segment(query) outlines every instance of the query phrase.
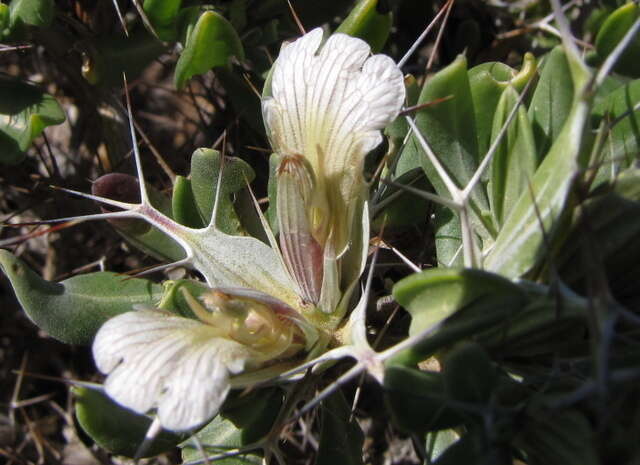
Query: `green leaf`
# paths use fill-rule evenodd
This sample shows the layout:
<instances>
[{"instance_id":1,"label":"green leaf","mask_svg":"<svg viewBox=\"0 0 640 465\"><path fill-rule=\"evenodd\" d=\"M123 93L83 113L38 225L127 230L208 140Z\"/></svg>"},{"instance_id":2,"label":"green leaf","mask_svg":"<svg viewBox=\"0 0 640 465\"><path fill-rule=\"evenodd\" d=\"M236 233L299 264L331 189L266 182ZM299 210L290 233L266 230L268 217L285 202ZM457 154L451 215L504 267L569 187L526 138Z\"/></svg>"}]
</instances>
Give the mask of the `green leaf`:
<instances>
[{"instance_id":1,"label":"green leaf","mask_svg":"<svg viewBox=\"0 0 640 465\"><path fill-rule=\"evenodd\" d=\"M220 414L196 435L202 445L206 454L211 455L221 454L229 450L252 444L264 437L270 430L282 405L282 392L278 387L258 390L247 394L237 392L231 394L226 401ZM262 463L254 450L248 453L214 462L226 465L241 465ZM188 442L182 445L182 457L184 461L189 461L202 459L202 453L194 443Z\"/></svg>"},{"instance_id":2,"label":"green leaf","mask_svg":"<svg viewBox=\"0 0 640 465\"><path fill-rule=\"evenodd\" d=\"M501 276L476 269L454 269L436 268L412 275L398 282L393 289L393 297L413 316L409 332L412 336L424 334L423 338L412 347L394 358L390 363L410 365L420 362L444 347L470 336L481 332L515 314L526 304L528 297L523 289Z\"/></svg>"},{"instance_id":3,"label":"green leaf","mask_svg":"<svg viewBox=\"0 0 640 465\"><path fill-rule=\"evenodd\" d=\"M489 350L498 351L504 356L517 357L531 357L543 355L549 355L561 350L569 350L572 345L579 348L584 341L590 307L588 301L566 292L546 289L547 294L535 297L528 304L523 304L522 309L501 324L484 332L477 337L478 342Z\"/></svg>"},{"instance_id":4,"label":"green leaf","mask_svg":"<svg viewBox=\"0 0 640 465\"><path fill-rule=\"evenodd\" d=\"M538 165L538 159L531 125L525 108L521 104L507 131L497 148L491 163L489 183L489 193L492 213L498 230L512 209L522 192L526 190L533 176ZM509 86L503 93L498 103L494 117L491 144L495 141L500 131L506 122L509 115L517 103L519 96L515 89Z\"/></svg>"},{"instance_id":5,"label":"green leaf","mask_svg":"<svg viewBox=\"0 0 640 465\"><path fill-rule=\"evenodd\" d=\"M155 307L166 310L187 318L198 319L189 305L180 289L185 288L194 298L198 299L205 292L210 291L210 288L205 283L198 281L186 279L163 281L163 294L161 299Z\"/></svg>"},{"instance_id":6,"label":"green leaf","mask_svg":"<svg viewBox=\"0 0 640 465\"><path fill-rule=\"evenodd\" d=\"M417 112L415 120L417 126L457 186L464 187L470 179L478 165L478 144L474 120L474 110L469 83L466 58L460 56L451 64L439 72L426 82L418 99L418 105L443 99L447 99ZM436 248L439 263L453 263L454 256L460 242L459 228L454 225L459 221L450 214L448 210L438 209L435 214L436 230ZM403 151L401 156L420 160L429 181L440 196L450 198L444 183L431 163L423 152L415 136L413 136ZM481 216L483 211L489 211L488 200L481 186L477 186L471 196L475 214L471 219L482 237L488 237L492 234L487 231ZM439 229L447 227L446 233L440 236ZM444 236L444 240L439 239Z\"/></svg>"},{"instance_id":7,"label":"green leaf","mask_svg":"<svg viewBox=\"0 0 640 465\"><path fill-rule=\"evenodd\" d=\"M546 155L554 141L558 138L560 132L570 113L574 96L574 87L568 62L563 49L558 46L549 53L543 62L541 75L532 98L529 110L529 117L533 127L536 147L540 157Z\"/></svg>"},{"instance_id":8,"label":"green leaf","mask_svg":"<svg viewBox=\"0 0 640 465\"><path fill-rule=\"evenodd\" d=\"M451 209L442 205L437 204L433 206L433 218L432 220L435 231L435 236L437 267L453 268L463 266L463 254L461 253L462 241L462 233L461 224L458 215Z\"/></svg>"},{"instance_id":9,"label":"green leaf","mask_svg":"<svg viewBox=\"0 0 640 465\"><path fill-rule=\"evenodd\" d=\"M464 422L465 418L449 404L449 399L445 390L443 375L437 372L423 371L401 366L390 366L385 369L384 383L385 395L389 409L395 424L406 433L423 434L429 431L443 430L458 426Z\"/></svg>"},{"instance_id":10,"label":"green leaf","mask_svg":"<svg viewBox=\"0 0 640 465\"><path fill-rule=\"evenodd\" d=\"M177 36L176 20L181 6L182 0L144 0L143 9L148 19L161 40L168 41L174 41Z\"/></svg>"},{"instance_id":11,"label":"green leaf","mask_svg":"<svg viewBox=\"0 0 640 465\"><path fill-rule=\"evenodd\" d=\"M135 305L154 305L162 296L162 287L147 280L131 278L108 272L99 272L76 276L58 283L50 282L42 279L19 259L7 251L0 250L0 266L12 285L18 300L29 318L40 328L56 339L71 344L90 344L96 332L105 321L114 316L132 310Z\"/></svg>"},{"instance_id":12,"label":"green leaf","mask_svg":"<svg viewBox=\"0 0 640 465\"><path fill-rule=\"evenodd\" d=\"M401 153L397 153L397 162L395 167L393 179L396 179L409 171L418 168L422 169L421 158L424 155L416 150L405 150ZM402 147L409 128L405 118L400 116L385 128L384 133L390 140L394 152L398 150ZM420 88L417 81L414 76L409 74L405 76L404 82L406 95L405 99L407 107L416 105L420 92Z\"/></svg>"},{"instance_id":13,"label":"green leaf","mask_svg":"<svg viewBox=\"0 0 640 465\"><path fill-rule=\"evenodd\" d=\"M18 21L28 25L43 27L49 26L53 20L55 4L53 0L12 0L9 6L10 12L10 28L14 27Z\"/></svg>"},{"instance_id":14,"label":"green leaf","mask_svg":"<svg viewBox=\"0 0 640 465\"><path fill-rule=\"evenodd\" d=\"M59 124L65 121L64 111L53 97L44 93L37 87L7 76L0 76L0 163L11 164L18 163L24 158L24 154L35 138L39 136L47 126Z\"/></svg>"},{"instance_id":15,"label":"green leaf","mask_svg":"<svg viewBox=\"0 0 640 465\"><path fill-rule=\"evenodd\" d=\"M617 88L602 98L593 108L592 126L597 127L604 117L609 124L615 123L608 136L603 149L604 155L601 160L602 166L598 174L599 179L595 181L596 185L603 180L613 180L620 171L628 167L635 161L640 158L640 110L633 111L634 106L640 102L640 78Z\"/></svg>"},{"instance_id":16,"label":"green leaf","mask_svg":"<svg viewBox=\"0 0 640 465\"><path fill-rule=\"evenodd\" d=\"M214 420L197 433L196 437L203 445L204 452L206 457L217 456L230 450L240 447L244 444L242 440L242 430L238 428L230 421L225 419L221 416L217 416ZM222 465L259 465L263 463L262 458L256 454L251 452L247 452L242 454L216 460L215 463ZM182 460L185 462L189 461L202 460L203 456L202 452L193 444L190 441L182 445Z\"/></svg>"},{"instance_id":17,"label":"green leaf","mask_svg":"<svg viewBox=\"0 0 640 465\"><path fill-rule=\"evenodd\" d=\"M173 218L183 225L198 229L206 226L197 207L190 180L181 176L176 176L173 187L172 206Z\"/></svg>"},{"instance_id":18,"label":"green leaf","mask_svg":"<svg viewBox=\"0 0 640 465\"><path fill-rule=\"evenodd\" d=\"M444 386L449 396L456 401L473 404L483 405L488 402L496 380L496 370L487 354L480 345L472 342L463 342L446 354L442 363L443 368Z\"/></svg>"},{"instance_id":19,"label":"green leaf","mask_svg":"<svg viewBox=\"0 0 640 465\"><path fill-rule=\"evenodd\" d=\"M191 161L191 186L198 211L204 224L209 224L211 217L216 197L216 192L220 170L220 153L216 150L201 148L193 153ZM233 194L246 187L253 179L255 175L251 167L245 162L238 158L232 157L224 157L223 174L220 187L220 200L218 204L218 212L216 226L223 232L230 234L239 234L242 229L231 198Z\"/></svg>"},{"instance_id":20,"label":"green leaf","mask_svg":"<svg viewBox=\"0 0 640 465\"><path fill-rule=\"evenodd\" d=\"M283 391L279 388L265 388L255 390L250 393L244 393L239 391L231 394L224 404L221 411L221 415L232 422L238 427L242 429L242 444L248 444L256 442L269 433L278 414L283 403Z\"/></svg>"},{"instance_id":21,"label":"green leaf","mask_svg":"<svg viewBox=\"0 0 640 465\"><path fill-rule=\"evenodd\" d=\"M473 102L478 141L478 151L482 159L489 149L492 132L492 123L495 111L501 96L508 87L513 87L516 91L521 92L529 81L535 76L537 64L535 57L529 53L525 53L522 68L519 72L505 64L498 62L489 62L478 65L469 70L469 81Z\"/></svg>"},{"instance_id":22,"label":"green leaf","mask_svg":"<svg viewBox=\"0 0 640 465\"><path fill-rule=\"evenodd\" d=\"M604 22L608 17L613 10L612 6L602 4L604 5L599 5L589 12L587 17L584 23L583 28L584 32L588 33L593 36L595 36Z\"/></svg>"},{"instance_id":23,"label":"green leaf","mask_svg":"<svg viewBox=\"0 0 640 465\"><path fill-rule=\"evenodd\" d=\"M496 294L517 296L520 300L525 298L524 292L516 285L498 275L474 269L437 268L423 271L412 275L399 281L393 288L394 299L404 307L412 316L412 323L409 331L410 335L414 335L441 322L462 308L485 296Z\"/></svg>"},{"instance_id":24,"label":"green leaf","mask_svg":"<svg viewBox=\"0 0 640 465\"><path fill-rule=\"evenodd\" d=\"M451 64L436 74L424 84L417 105L444 99L448 99L419 110L416 116L416 124L459 188L465 186L477 167L478 155L476 132L474 122L474 112L467 73L466 59L460 56ZM417 151L428 178L439 195L450 197L443 182L422 151L415 137L412 137L404 151Z\"/></svg>"},{"instance_id":25,"label":"green leaf","mask_svg":"<svg viewBox=\"0 0 640 465\"><path fill-rule=\"evenodd\" d=\"M241 60L245 58L241 41L232 25L221 15L213 11L205 11L200 16L195 24L188 27L185 45L176 66L174 77L175 84L178 89L182 89L190 78L195 75L204 73L215 67L225 67L229 65L229 59L234 56Z\"/></svg>"},{"instance_id":26,"label":"green leaf","mask_svg":"<svg viewBox=\"0 0 640 465\"><path fill-rule=\"evenodd\" d=\"M82 387L72 387L72 391L75 396L75 415L82 429L102 448L113 454L134 457L139 447L143 442L152 421L149 417L137 414L117 404L101 390ZM149 457L169 451L178 445L186 436L172 433L162 429L141 457Z\"/></svg>"},{"instance_id":27,"label":"green leaf","mask_svg":"<svg viewBox=\"0 0 640 465\"><path fill-rule=\"evenodd\" d=\"M321 419L320 438L316 465L332 465L336 464L353 465L363 464L363 451L364 435L356 419L351 419L351 409L340 389L321 403Z\"/></svg>"},{"instance_id":28,"label":"green leaf","mask_svg":"<svg viewBox=\"0 0 640 465\"><path fill-rule=\"evenodd\" d=\"M547 255L548 247L552 246L556 237L560 237L566 222L566 208L574 178L587 162L585 155L589 155L591 134L586 130L590 109L589 95L582 92L577 92L571 111L550 149L534 175L528 188L522 192L500 232L493 247L485 259L484 268L511 278L521 277L538 267ZM552 63L567 63L562 57L553 60L554 51L545 68L541 81ZM576 73L581 89L588 73L586 70L580 73L578 69L572 68ZM550 100L561 99L562 89L553 88L553 94L548 96ZM564 68L569 74L569 65ZM538 113L534 111L534 120Z\"/></svg>"},{"instance_id":29,"label":"green leaf","mask_svg":"<svg viewBox=\"0 0 640 465\"><path fill-rule=\"evenodd\" d=\"M374 210L375 218L371 226L374 230L379 231L384 228L390 231L396 228L401 228L419 223L424 224L429 208L430 202L425 199L417 197L415 194L408 192L400 187L389 185L384 189L384 193L381 197ZM408 185L416 189L428 191L430 187L422 170L414 169L393 180L400 185ZM440 228L438 233L443 233Z\"/></svg>"},{"instance_id":30,"label":"green leaf","mask_svg":"<svg viewBox=\"0 0 640 465\"><path fill-rule=\"evenodd\" d=\"M459 440L460 436L454 429L447 429L445 430L435 431L427 433L426 438L425 450L426 450L429 457L432 462L436 460L442 453Z\"/></svg>"},{"instance_id":31,"label":"green leaf","mask_svg":"<svg viewBox=\"0 0 640 465\"><path fill-rule=\"evenodd\" d=\"M604 61L615 48L635 22L640 16L640 8L635 2L628 2L609 15L600 28L596 37L595 44L596 51L600 62ZM634 77L640 77L640 64L638 57L640 54L640 35L636 36L627 47L618 60L614 69L617 72Z\"/></svg>"},{"instance_id":32,"label":"green leaf","mask_svg":"<svg viewBox=\"0 0 640 465\"><path fill-rule=\"evenodd\" d=\"M391 24L391 12L385 12L383 13L379 12L380 6L378 0L361 0L354 7L349 14L335 31L337 33L343 33L360 38L367 42L370 46L373 53L378 53L383 47L389 35Z\"/></svg>"}]
</instances>

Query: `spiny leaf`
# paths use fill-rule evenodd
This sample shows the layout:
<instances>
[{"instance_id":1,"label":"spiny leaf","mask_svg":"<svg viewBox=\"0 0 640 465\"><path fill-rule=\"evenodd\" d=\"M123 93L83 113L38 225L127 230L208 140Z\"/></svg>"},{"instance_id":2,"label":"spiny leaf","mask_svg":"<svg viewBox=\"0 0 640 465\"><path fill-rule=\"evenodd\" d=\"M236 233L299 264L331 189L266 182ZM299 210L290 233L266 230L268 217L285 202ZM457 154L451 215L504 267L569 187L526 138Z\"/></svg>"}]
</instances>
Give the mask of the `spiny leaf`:
<instances>
[{"instance_id":1,"label":"spiny leaf","mask_svg":"<svg viewBox=\"0 0 640 465\"><path fill-rule=\"evenodd\" d=\"M215 150L201 148L195 151L191 160L191 187L196 206L203 224L209 224L216 198L216 190L221 169L223 170L221 183L216 226L222 231L228 234L238 234L241 230L241 226L232 202L231 196L248 185L253 179L255 175L253 169L245 162L238 158L232 157L225 158L223 168L221 164L221 153Z\"/></svg>"},{"instance_id":2,"label":"spiny leaf","mask_svg":"<svg viewBox=\"0 0 640 465\"><path fill-rule=\"evenodd\" d=\"M489 195L492 213L496 223L497 230L511 211L521 193L526 190L539 162L537 154L531 125L525 108L520 106L517 114L497 148L491 163L489 182ZM496 138L513 108L517 103L519 95L513 88L509 87L503 93L496 108L493 125L492 136L492 143Z\"/></svg>"},{"instance_id":3,"label":"spiny leaf","mask_svg":"<svg viewBox=\"0 0 640 465\"><path fill-rule=\"evenodd\" d=\"M485 259L484 264L485 268L511 278L521 277L539 265L552 241L558 235L566 217L566 208L574 178L584 166L590 145L590 135L586 130L590 111L591 95L583 94L585 77L581 75L576 83L577 90L569 115L532 179L528 189L522 192L500 232L493 247ZM553 125L549 125L551 136L555 130ZM551 107L549 107L548 118L552 116ZM562 63L562 58L558 57L557 62ZM578 74L578 70L574 67L573 71ZM546 121L551 124L553 118Z\"/></svg>"}]
</instances>

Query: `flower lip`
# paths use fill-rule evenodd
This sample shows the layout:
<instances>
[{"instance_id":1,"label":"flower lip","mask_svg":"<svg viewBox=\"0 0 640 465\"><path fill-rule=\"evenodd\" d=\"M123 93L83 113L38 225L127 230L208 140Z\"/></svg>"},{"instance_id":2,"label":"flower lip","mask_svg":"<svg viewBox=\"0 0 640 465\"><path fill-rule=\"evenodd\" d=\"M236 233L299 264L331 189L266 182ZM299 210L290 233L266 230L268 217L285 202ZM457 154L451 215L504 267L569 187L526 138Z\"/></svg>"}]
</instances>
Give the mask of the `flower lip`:
<instances>
[{"instance_id":1,"label":"flower lip","mask_svg":"<svg viewBox=\"0 0 640 465\"><path fill-rule=\"evenodd\" d=\"M317 28L282 48L280 55L274 64L271 82L271 95L262 99L262 105L265 124L274 152L286 156L303 156L308 163L314 176L317 189L331 214L331 220L326 237L332 236L334 249L340 254L349 245L352 225L365 196L366 187L362 172L365 155L382 142L381 130L397 117L405 99L405 90L402 72L388 55L370 55L370 47L363 40L339 33L330 36L322 46L323 31Z\"/></svg>"},{"instance_id":2,"label":"flower lip","mask_svg":"<svg viewBox=\"0 0 640 465\"><path fill-rule=\"evenodd\" d=\"M271 95L263 99L264 120L275 151L283 155L304 154L313 164L317 144L330 153L333 146L338 146L341 141L331 137L312 137L316 135L360 136L369 131L379 131L396 118L404 101L405 91L402 73L390 57L383 55L370 56L370 47L363 40L340 33L330 36L321 48L323 32L321 28L317 28L285 46L274 65L271 83ZM336 157L343 157L345 153L337 153Z\"/></svg>"},{"instance_id":3,"label":"flower lip","mask_svg":"<svg viewBox=\"0 0 640 465\"><path fill-rule=\"evenodd\" d=\"M295 309L273 297L258 291L240 288L214 288L201 296L204 308L185 288L181 288L187 302L198 319L186 318L159 309L144 309L121 314L107 321L99 330L93 343L93 353L97 368L108 376L104 384L108 395L122 405L141 414L155 411L162 426L168 430L181 431L195 428L215 415L230 389L230 377L241 373L247 368L255 369L296 354L308 343L306 330L300 326L302 317Z\"/></svg>"},{"instance_id":4,"label":"flower lip","mask_svg":"<svg viewBox=\"0 0 640 465\"><path fill-rule=\"evenodd\" d=\"M106 393L120 404L140 414L155 411L161 425L168 430L183 431L195 428L215 415L230 389L229 376L240 373L255 355L253 350L235 341L220 337L216 329L199 321L176 316L160 310L141 310L124 313L109 320L98 331L92 348L95 362L99 370L107 375L104 385Z\"/></svg>"}]
</instances>

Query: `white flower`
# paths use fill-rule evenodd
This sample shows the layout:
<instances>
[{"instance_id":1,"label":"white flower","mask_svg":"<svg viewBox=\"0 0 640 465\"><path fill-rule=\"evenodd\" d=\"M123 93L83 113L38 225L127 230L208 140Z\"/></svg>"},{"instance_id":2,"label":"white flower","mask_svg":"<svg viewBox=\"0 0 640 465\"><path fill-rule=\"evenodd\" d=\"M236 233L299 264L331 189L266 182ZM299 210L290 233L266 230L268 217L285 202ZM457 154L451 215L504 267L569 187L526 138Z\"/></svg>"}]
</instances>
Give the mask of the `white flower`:
<instances>
[{"instance_id":1,"label":"white flower","mask_svg":"<svg viewBox=\"0 0 640 465\"><path fill-rule=\"evenodd\" d=\"M162 427L177 431L193 429L216 415L228 392L231 376L288 358L303 350L323 350L343 316L348 298L364 266L369 232L366 205L366 187L362 172L364 156L383 141L380 131L396 117L404 100L403 75L391 59L381 55L370 56L370 48L364 41L341 34L330 37L321 49L322 31L318 28L285 47L274 65L270 96L263 100L264 117L274 150L283 158L278 170L278 205L280 248L270 233L271 248L255 238L227 235L217 229L214 217L207 227L197 230L185 227L161 214L148 203L128 206L128 216L144 219L183 245L187 256L182 262L199 270L213 289L202 297L202 305L187 292L183 293L197 319L183 318L158 309L132 311L112 318L100 328L92 348L98 369L106 374L105 391L119 403L139 413L155 412ZM348 262L352 268L346 272L342 258L353 242L359 245Z\"/></svg>"},{"instance_id":2,"label":"white flower","mask_svg":"<svg viewBox=\"0 0 640 465\"><path fill-rule=\"evenodd\" d=\"M274 152L283 157L279 171L278 186L278 214L280 222L280 242L287 267L302 290L307 300L319 305L329 313L335 299L323 294L336 292L335 287L341 278L329 275L331 262L344 253L354 239L360 239L362 233L359 229L367 193L362 171L365 155L382 142L381 130L397 117L405 98L403 75L391 58L383 55L370 56L370 48L365 41L343 34L334 34L321 46L323 32L319 27L283 48L273 67L270 94L262 102L264 119Z\"/></svg>"},{"instance_id":3,"label":"white flower","mask_svg":"<svg viewBox=\"0 0 640 465\"><path fill-rule=\"evenodd\" d=\"M162 426L170 430L188 430L211 418L218 410L229 390L229 375L241 372L252 353L248 348L232 340L220 337L215 328L194 320L178 317L165 312L153 310L140 310L125 313L109 320L100 328L93 345L94 356L98 370L109 374L104 384L105 392L124 406L142 414L155 409Z\"/></svg>"},{"instance_id":4,"label":"white flower","mask_svg":"<svg viewBox=\"0 0 640 465\"><path fill-rule=\"evenodd\" d=\"M302 333L296 324L299 319L297 312L286 305L260 293L241 289L211 290L203 295L204 307L187 292L183 292L191 309L199 320L181 317L158 309L146 309L124 313L109 320L99 329L93 344L93 354L98 369L108 375L104 385L105 392L122 405L140 414L155 410L160 423L165 429L179 431L193 429L214 416L225 399L230 387L229 376L238 374L248 367L258 367L264 362L295 354L302 348Z\"/></svg>"}]
</instances>

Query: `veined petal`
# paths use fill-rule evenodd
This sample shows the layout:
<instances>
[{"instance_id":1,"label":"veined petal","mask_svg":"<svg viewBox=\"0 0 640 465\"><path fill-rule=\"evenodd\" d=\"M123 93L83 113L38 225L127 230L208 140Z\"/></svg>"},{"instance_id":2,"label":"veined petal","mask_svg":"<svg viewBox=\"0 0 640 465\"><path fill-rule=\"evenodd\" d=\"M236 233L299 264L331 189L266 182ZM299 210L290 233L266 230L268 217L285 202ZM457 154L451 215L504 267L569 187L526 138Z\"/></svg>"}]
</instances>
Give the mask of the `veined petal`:
<instances>
[{"instance_id":1,"label":"veined petal","mask_svg":"<svg viewBox=\"0 0 640 465\"><path fill-rule=\"evenodd\" d=\"M93 354L98 369L108 375L104 385L107 394L124 406L142 414L155 409L162 426L169 430L180 431L195 428L214 416L225 399L229 389L229 376L241 372L254 354L249 348L232 340L221 338L216 328L194 320L178 317L159 310L140 310L122 314L110 319L100 329L93 343Z\"/></svg>"},{"instance_id":2,"label":"veined petal","mask_svg":"<svg viewBox=\"0 0 640 465\"><path fill-rule=\"evenodd\" d=\"M274 150L283 155L301 154L308 160L314 172L318 188L324 192L333 218L334 238L338 251L347 244L351 222L349 217L353 212L349 205L358 200L362 201L364 189L362 172L364 156L383 141L379 131L396 118L404 101L405 93L402 73L390 58L382 55L370 56L370 48L364 41L339 33L331 36L321 48L322 30L316 29L284 47L275 63L271 84L271 97L263 99L263 111L265 122Z\"/></svg>"},{"instance_id":3,"label":"veined petal","mask_svg":"<svg viewBox=\"0 0 640 465\"><path fill-rule=\"evenodd\" d=\"M326 153L325 165L330 167L332 159L346 158L349 152L362 147L361 140L367 140L365 146L369 151L374 141L380 142L381 138L378 131L395 119L404 101L405 92L402 74L390 57L379 55L369 57L370 49L365 41L340 33L331 35L317 55L322 36L322 30L317 28L283 48L275 63L271 85L271 96L263 100L263 109L266 123L275 151L282 154L303 154L312 164L314 170L318 175L317 145Z\"/></svg>"}]
</instances>

